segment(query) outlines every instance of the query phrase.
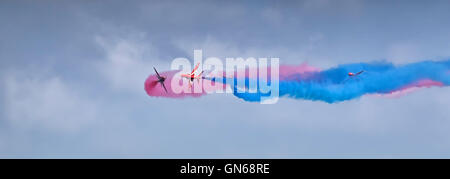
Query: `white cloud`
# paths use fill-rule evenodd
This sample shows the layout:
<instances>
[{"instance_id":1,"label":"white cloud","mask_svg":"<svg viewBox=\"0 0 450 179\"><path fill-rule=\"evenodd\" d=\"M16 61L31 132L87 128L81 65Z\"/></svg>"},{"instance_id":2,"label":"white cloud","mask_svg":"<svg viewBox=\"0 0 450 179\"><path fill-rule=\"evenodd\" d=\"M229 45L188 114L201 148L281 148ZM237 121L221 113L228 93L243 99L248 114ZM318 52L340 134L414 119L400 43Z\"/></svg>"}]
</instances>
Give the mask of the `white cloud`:
<instances>
[{"instance_id":1,"label":"white cloud","mask_svg":"<svg viewBox=\"0 0 450 179\"><path fill-rule=\"evenodd\" d=\"M225 61L225 58L230 57L234 58L239 57L247 58L251 57L258 58L270 58L275 57L280 59L280 64L301 64L306 62L310 65L321 68L328 68L337 64L330 59L327 59L314 51L321 46L326 36L322 33L316 32L318 33L311 33L306 43L299 47L290 47L274 45L268 46L259 46L256 44L253 46L247 46L243 47L235 41L229 41L217 38L211 35L207 36L203 39L190 39L186 38L182 39L177 39L172 42L174 46L186 53L191 60L193 56L194 49L203 49L203 60L209 57L217 57Z\"/></svg>"},{"instance_id":2,"label":"white cloud","mask_svg":"<svg viewBox=\"0 0 450 179\"><path fill-rule=\"evenodd\" d=\"M222 58L223 62L227 57L245 57L243 58L253 57L257 58L262 57L280 57L277 55L284 55L288 54L287 57L291 54L287 48L273 47L269 49L265 48L251 47L242 48L234 42L219 39L212 36L208 36L203 39L199 39L195 40L191 39L177 39L173 41L174 46L185 52L188 56L193 57L193 53L195 49L199 49L203 50L203 60L209 57L217 57Z\"/></svg>"},{"instance_id":3,"label":"white cloud","mask_svg":"<svg viewBox=\"0 0 450 179\"><path fill-rule=\"evenodd\" d=\"M106 59L97 64L96 67L100 73L110 84L114 88L118 90L135 93L140 93L144 94L143 89L145 80L153 71L151 61L155 63L156 57L155 52L151 51L150 45L142 40L145 35L141 34L136 37L127 39L119 38L107 39L101 36L96 36L95 40L105 51L106 55Z\"/></svg>"},{"instance_id":4,"label":"white cloud","mask_svg":"<svg viewBox=\"0 0 450 179\"><path fill-rule=\"evenodd\" d=\"M416 45L412 43L396 43L394 44L389 46L387 52L387 57L389 60L399 64L404 63L409 63L411 62L423 60L424 55L421 55L420 48Z\"/></svg>"},{"instance_id":5,"label":"white cloud","mask_svg":"<svg viewBox=\"0 0 450 179\"><path fill-rule=\"evenodd\" d=\"M76 91L71 88L60 78L56 76L48 77L36 77L36 72L33 76L29 76L15 70L3 79L5 90L5 111L8 122L16 128L29 129L33 128L36 129L40 128L56 131L76 132L94 120L96 116L96 105L93 101L81 95Z\"/></svg>"},{"instance_id":6,"label":"white cloud","mask_svg":"<svg viewBox=\"0 0 450 179\"><path fill-rule=\"evenodd\" d=\"M176 39L171 42L175 45L174 46L178 48L184 52L191 57L193 57L193 53L195 49L199 49L203 50L203 59L204 59L211 56L224 58L227 57L235 57L243 55L243 52L235 46L229 43L224 42L220 41L215 38L211 36L207 36L205 37L207 38L198 40L188 39Z\"/></svg>"}]
</instances>

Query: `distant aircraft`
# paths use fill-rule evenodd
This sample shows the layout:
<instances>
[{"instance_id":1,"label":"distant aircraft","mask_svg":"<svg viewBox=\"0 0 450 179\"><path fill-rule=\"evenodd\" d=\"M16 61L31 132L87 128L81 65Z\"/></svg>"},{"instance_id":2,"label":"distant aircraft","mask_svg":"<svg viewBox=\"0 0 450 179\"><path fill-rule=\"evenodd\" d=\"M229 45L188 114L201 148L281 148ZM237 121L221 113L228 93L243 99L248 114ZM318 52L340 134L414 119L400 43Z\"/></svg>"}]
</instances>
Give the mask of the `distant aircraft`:
<instances>
[{"instance_id":1,"label":"distant aircraft","mask_svg":"<svg viewBox=\"0 0 450 179\"><path fill-rule=\"evenodd\" d=\"M349 72L348 74L348 78L343 81L342 83L344 83L348 81L350 79L354 78L358 79L359 82L359 78L357 78L360 74L364 72L364 70L362 70L356 73Z\"/></svg>"},{"instance_id":2,"label":"distant aircraft","mask_svg":"<svg viewBox=\"0 0 450 179\"><path fill-rule=\"evenodd\" d=\"M357 76L364 72L364 70L360 70L362 71L355 73L357 74L350 72L349 71L348 76L352 77L353 76Z\"/></svg>"},{"instance_id":3,"label":"distant aircraft","mask_svg":"<svg viewBox=\"0 0 450 179\"><path fill-rule=\"evenodd\" d=\"M160 76L155 67L153 67L155 72L156 72L156 74L158 79L157 83L158 81L162 86L166 92L167 94L168 92L164 84L164 80L165 82L166 78L162 76Z\"/></svg>"},{"instance_id":4,"label":"distant aircraft","mask_svg":"<svg viewBox=\"0 0 450 179\"><path fill-rule=\"evenodd\" d=\"M196 77L195 72L198 68L200 64L201 63L197 63L197 64L194 68L190 74L182 74L181 76L188 79L189 81L189 87L193 86L191 84L191 82L195 79L197 79L198 82L199 79L203 79L202 78L203 71L198 75Z\"/></svg>"}]
</instances>

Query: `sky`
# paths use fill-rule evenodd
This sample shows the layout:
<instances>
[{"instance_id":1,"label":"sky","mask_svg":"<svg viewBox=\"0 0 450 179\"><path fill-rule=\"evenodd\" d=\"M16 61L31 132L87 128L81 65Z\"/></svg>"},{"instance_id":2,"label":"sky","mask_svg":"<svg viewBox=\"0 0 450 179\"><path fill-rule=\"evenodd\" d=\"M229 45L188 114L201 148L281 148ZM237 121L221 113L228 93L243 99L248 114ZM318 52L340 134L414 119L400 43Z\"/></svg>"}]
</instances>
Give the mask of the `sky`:
<instances>
[{"instance_id":1,"label":"sky","mask_svg":"<svg viewBox=\"0 0 450 179\"><path fill-rule=\"evenodd\" d=\"M144 81L153 71L153 65L161 71L169 70L173 58L184 57L193 60L194 49L203 49L203 57L279 57L281 64L306 64L322 69L334 67L340 64L386 60L398 65L428 60L445 60L450 58L450 22L449 1L369 1L347 0L261 1L136 1L39 1L5 0L0 3L0 158L450 158L450 116L448 110L450 95L448 87L422 89L400 98L386 98L369 95L350 101L332 104L322 102L281 98L276 105L264 105L237 100L232 94L215 94L199 98L173 99L149 97L144 90Z\"/></svg>"}]
</instances>

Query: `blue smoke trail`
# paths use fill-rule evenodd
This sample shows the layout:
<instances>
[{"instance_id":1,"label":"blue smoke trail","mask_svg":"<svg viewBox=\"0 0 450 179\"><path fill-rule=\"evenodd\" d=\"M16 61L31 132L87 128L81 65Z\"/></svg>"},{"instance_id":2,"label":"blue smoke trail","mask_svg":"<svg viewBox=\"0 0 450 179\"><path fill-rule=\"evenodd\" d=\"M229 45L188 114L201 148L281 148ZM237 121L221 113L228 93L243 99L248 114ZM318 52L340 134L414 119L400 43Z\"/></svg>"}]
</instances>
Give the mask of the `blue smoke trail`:
<instances>
[{"instance_id":1,"label":"blue smoke trail","mask_svg":"<svg viewBox=\"0 0 450 179\"><path fill-rule=\"evenodd\" d=\"M287 97L296 99L300 99L316 101L323 101L329 103L334 103L357 98L367 94L384 94L407 87L422 80L430 80L441 83L443 87L450 85L450 59L443 61L426 61L397 66L387 62L359 63L341 65L324 71L303 73L280 77L279 86L279 93L280 97ZM233 93L236 97L240 98L246 101L255 102L261 101L261 96L270 96L270 93L266 94L260 93L258 88L258 93L238 93L237 85L229 84L232 85ZM348 77L348 72L358 72L362 70L365 72L356 77ZM226 83L225 79L213 79L212 80ZM250 80L256 80L246 78L246 86ZM234 78L234 84L236 84L236 78Z\"/></svg>"}]
</instances>

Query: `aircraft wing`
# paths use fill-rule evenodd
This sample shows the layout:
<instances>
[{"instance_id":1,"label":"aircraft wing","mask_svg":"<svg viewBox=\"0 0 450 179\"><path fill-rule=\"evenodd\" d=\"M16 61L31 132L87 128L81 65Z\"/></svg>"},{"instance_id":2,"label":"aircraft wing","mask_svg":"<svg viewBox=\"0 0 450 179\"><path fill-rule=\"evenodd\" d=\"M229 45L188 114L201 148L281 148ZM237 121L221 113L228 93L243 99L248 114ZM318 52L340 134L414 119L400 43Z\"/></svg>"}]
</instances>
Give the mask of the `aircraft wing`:
<instances>
[{"instance_id":1,"label":"aircraft wing","mask_svg":"<svg viewBox=\"0 0 450 179\"><path fill-rule=\"evenodd\" d=\"M197 64L194 68L191 73L192 74L197 70L200 64L201 63L197 63Z\"/></svg>"},{"instance_id":2,"label":"aircraft wing","mask_svg":"<svg viewBox=\"0 0 450 179\"><path fill-rule=\"evenodd\" d=\"M343 83L347 82L347 81L351 78L347 78L343 81L341 82Z\"/></svg>"},{"instance_id":3,"label":"aircraft wing","mask_svg":"<svg viewBox=\"0 0 450 179\"><path fill-rule=\"evenodd\" d=\"M183 77L190 78L192 76L188 74L182 74L181 76Z\"/></svg>"},{"instance_id":4,"label":"aircraft wing","mask_svg":"<svg viewBox=\"0 0 450 179\"><path fill-rule=\"evenodd\" d=\"M155 67L153 67L155 72L156 72L158 79L160 79L161 78Z\"/></svg>"},{"instance_id":5,"label":"aircraft wing","mask_svg":"<svg viewBox=\"0 0 450 179\"><path fill-rule=\"evenodd\" d=\"M203 70L200 74L195 77L197 79L201 79L202 78Z\"/></svg>"},{"instance_id":6,"label":"aircraft wing","mask_svg":"<svg viewBox=\"0 0 450 179\"><path fill-rule=\"evenodd\" d=\"M168 92L163 82L161 84L164 89L166 92L167 94Z\"/></svg>"}]
</instances>

